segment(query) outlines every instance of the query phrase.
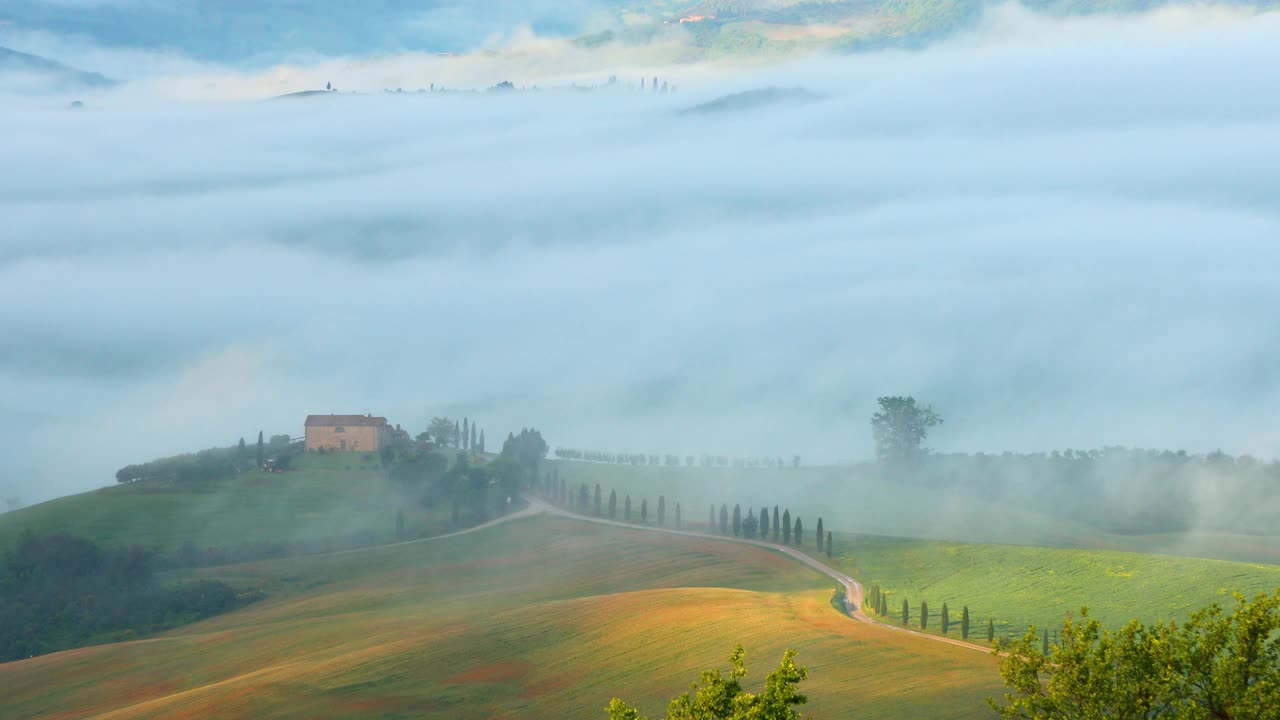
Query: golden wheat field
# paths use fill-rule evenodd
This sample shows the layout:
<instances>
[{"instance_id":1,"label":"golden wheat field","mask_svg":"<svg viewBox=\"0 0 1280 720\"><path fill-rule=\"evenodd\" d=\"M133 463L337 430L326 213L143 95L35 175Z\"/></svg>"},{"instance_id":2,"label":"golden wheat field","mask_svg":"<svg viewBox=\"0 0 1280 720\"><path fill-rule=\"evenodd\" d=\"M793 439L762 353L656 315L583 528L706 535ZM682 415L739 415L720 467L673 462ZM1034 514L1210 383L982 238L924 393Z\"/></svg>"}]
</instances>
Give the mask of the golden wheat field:
<instances>
[{"instance_id":1,"label":"golden wheat field","mask_svg":"<svg viewBox=\"0 0 1280 720\"><path fill-rule=\"evenodd\" d=\"M616 694L655 715L704 668L722 666L734 643L745 644L752 684L775 665L785 647L795 647L810 670L808 712L815 717L956 718L988 716L984 698L999 691L994 658L856 623L839 614L830 603L834 588L826 579L773 552L709 539L674 537L535 516L464 536L336 554L201 570L202 574L267 591L268 599L244 609L153 638L86 648L0 665L6 718L312 718L321 717L442 718L604 718L603 706Z\"/></svg>"}]
</instances>

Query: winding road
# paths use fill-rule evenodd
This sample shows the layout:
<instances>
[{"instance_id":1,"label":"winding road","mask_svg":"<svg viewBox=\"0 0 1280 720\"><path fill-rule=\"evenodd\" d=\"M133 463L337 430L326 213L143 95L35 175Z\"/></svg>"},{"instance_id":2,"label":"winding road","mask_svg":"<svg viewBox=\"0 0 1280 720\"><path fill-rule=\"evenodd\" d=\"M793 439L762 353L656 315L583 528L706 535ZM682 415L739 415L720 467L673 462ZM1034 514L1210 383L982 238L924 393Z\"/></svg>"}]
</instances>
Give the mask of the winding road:
<instances>
[{"instance_id":1,"label":"winding road","mask_svg":"<svg viewBox=\"0 0 1280 720\"><path fill-rule=\"evenodd\" d=\"M861 584L848 575L795 548L766 541L706 534L646 525L639 525L580 514L552 505L534 496L524 496L527 506L515 512L472 527L446 534L395 543L391 546L423 543L480 531L513 520L544 514L568 518L580 521L640 531L645 531L684 536L706 540L752 545L781 553L838 582L844 589L844 602L846 614L854 620L931 641L943 643L988 654L993 651L990 647L948 637L925 633L877 621L863 610L863 590ZM367 547L331 553L338 554L365 551Z\"/></svg>"},{"instance_id":2,"label":"winding road","mask_svg":"<svg viewBox=\"0 0 1280 720\"><path fill-rule=\"evenodd\" d=\"M543 513L588 522L635 530L655 532L692 537L701 539L752 545L779 552L837 581L844 589L844 603L847 614L854 620L926 639L988 654L993 653L990 647L952 638L920 632L877 621L862 609L863 593L861 584L846 574L794 548L765 541L705 534L660 527L627 523L579 514L552 505L534 496L524 496L529 506L520 511L496 521L460 532L475 531L509 519Z\"/></svg>"}]
</instances>

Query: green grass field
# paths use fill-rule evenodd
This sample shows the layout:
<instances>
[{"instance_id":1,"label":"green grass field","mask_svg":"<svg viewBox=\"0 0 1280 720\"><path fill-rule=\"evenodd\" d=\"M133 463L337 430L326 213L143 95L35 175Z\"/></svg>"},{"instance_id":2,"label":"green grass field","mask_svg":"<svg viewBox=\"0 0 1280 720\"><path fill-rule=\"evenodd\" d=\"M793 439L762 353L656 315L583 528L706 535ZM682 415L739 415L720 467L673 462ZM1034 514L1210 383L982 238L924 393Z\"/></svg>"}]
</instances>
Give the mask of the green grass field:
<instances>
[{"instance_id":1,"label":"green grass field","mask_svg":"<svg viewBox=\"0 0 1280 720\"><path fill-rule=\"evenodd\" d=\"M375 457L361 452L300 455L291 472L271 474L254 471L214 482L179 485L144 482L121 485L57 499L0 516L0 548L9 547L23 530L47 531L62 530L107 544L136 544L163 551L173 550L189 540L201 547L332 538L367 532L390 536L395 531L395 512L402 505ZM405 506L407 530L413 535L439 534L449 527L449 508L426 510L411 502Z\"/></svg>"},{"instance_id":2,"label":"green grass field","mask_svg":"<svg viewBox=\"0 0 1280 720\"><path fill-rule=\"evenodd\" d=\"M1135 617L1149 623L1158 619L1181 620L1208 603L1230 604L1236 591L1248 596L1280 588L1280 566L1137 553L985 544L953 543L879 536L836 534L833 558L829 561L869 585L878 583L887 592L891 621L900 621L900 605L904 597L911 603L911 627L918 629L920 601L928 601L932 618L930 630L937 630L943 601L949 605L953 622L958 622L961 606L969 605L973 629L984 634L988 619L994 619L998 636L1021 635L1029 625L1052 630L1060 627L1065 613L1085 607L1108 626L1116 627Z\"/></svg>"},{"instance_id":3,"label":"green grass field","mask_svg":"<svg viewBox=\"0 0 1280 720\"><path fill-rule=\"evenodd\" d=\"M594 718L615 694L655 714L706 667L722 666L734 642L745 643L752 685L775 665L785 647L796 647L813 674L804 686L814 717L963 718L990 716L983 699L999 690L994 657L855 623L830 608L831 582L774 552L722 542L617 529L538 516L455 538L188 572L264 588L271 596L253 606L146 640L91 647L0 665L6 718L62 717L163 718L232 717Z\"/></svg>"}]
</instances>

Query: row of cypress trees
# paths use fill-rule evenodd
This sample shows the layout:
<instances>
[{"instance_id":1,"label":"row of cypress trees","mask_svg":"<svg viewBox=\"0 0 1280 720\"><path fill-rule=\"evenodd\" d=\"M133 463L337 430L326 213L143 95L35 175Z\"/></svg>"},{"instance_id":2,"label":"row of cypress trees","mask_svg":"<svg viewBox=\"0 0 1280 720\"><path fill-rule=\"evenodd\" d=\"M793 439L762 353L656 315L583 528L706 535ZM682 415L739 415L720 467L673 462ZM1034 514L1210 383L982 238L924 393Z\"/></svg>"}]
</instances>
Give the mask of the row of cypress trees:
<instances>
[{"instance_id":1,"label":"row of cypress trees","mask_svg":"<svg viewBox=\"0 0 1280 720\"><path fill-rule=\"evenodd\" d=\"M888 620L892 619L889 614L888 595L879 584L873 584L868 588L864 598L864 608ZM944 635L949 634L954 623L951 617L948 604L944 602L938 616L939 628ZM959 623L959 631L962 639L969 639L971 632L970 612L967 605L962 607ZM932 616L927 602L921 602L918 618L919 628L927 630ZM899 616L901 625L906 626L911 623L911 610L908 600L903 598ZM986 638L988 642L993 642L995 638L994 621L989 619L986 630Z\"/></svg>"},{"instance_id":2,"label":"row of cypress trees","mask_svg":"<svg viewBox=\"0 0 1280 720\"><path fill-rule=\"evenodd\" d=\"M758 517L750 506L744 519L740 505L735 504L731 517L727 505L721 504L717 521L716 506L710 505L708 527L713 531L718 527L720 535L766 540L803 547L805 534L802 519L797 515L793 523L790 512L787 508L779 515L779 506L775 505L772 510L772 521L768 506L761 507ZM832 556L832 533L824 530L823 520L818 518L814 542L819 553L825 551L828 557Z\"/></svg>"},{"instance_id":3,"label":"row of cypress trees","mask_svg":"<svg viewBox=\"0 0 1280 720\"><path fill-rule=\"evenodd\" d=\"M583 482L575 492L570 490L566 483L557 473L548 478L544 494L546 499L578 512L630 523L637 521L641 524L649 524L649 507L647 499L641 498L638 508L633 509L631 495L625 495L622 501L621 516L619 518L619 500L616 491L611 490L606 501L603 496L601 486L597 483L592 487ZM656 525L663 526L667 525L667 502L664 495L659 495L656 506ZM683 526L682 509L678 501L674 506L674 528L679 529Z\"/></svg>"}]
</instances>

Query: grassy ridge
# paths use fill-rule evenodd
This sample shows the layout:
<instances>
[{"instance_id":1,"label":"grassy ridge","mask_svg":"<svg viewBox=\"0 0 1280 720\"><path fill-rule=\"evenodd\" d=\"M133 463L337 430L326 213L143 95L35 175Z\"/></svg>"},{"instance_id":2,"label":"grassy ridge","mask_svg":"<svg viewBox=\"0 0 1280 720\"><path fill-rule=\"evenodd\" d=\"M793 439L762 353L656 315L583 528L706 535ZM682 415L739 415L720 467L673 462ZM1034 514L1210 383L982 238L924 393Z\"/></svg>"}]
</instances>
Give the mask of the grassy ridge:
<instances>
[{"instance_id":1,"label":"grassy ridge","mask_svg":"<svg viewBox=\"0 0 1280 720\"><path fill-rule=\"evenodd\" d=\"M400 503L377 459L364 453L334 453L325 455L307 454L297 458L297 469L279 475L253 471L213 482L184 484L137 482L61 498L0 516L0 548L9 547L23 530L64 530L103 544L134 544L169 552L189 540L200 546L222 546L329 538L367 532L391 535L395 528L395 513ZM411 534L437 534L449 526L449 508L425 510L414 504L406 505L406 525Z\"/></svg>"},{"instance_id":2,"label":"grassy ridge","mask_svg":"<svg viewBox=\"0 0 1280 720\"><path fill-rule=\"evenodd\" d=\"M0 666L0 685L6 688L6 717L82 716L91 710L116 718L273 717L555 718L604 716L600 708L616 693L654 713L703 668L721 664L734 641L746 644L755 682L776 662L784 646L795 646L812 670L810 711L820 716L969 718L989 714L981 699L998 690L993 658L848 621L830 608L828 580L772 552L715 541L673 537L540 517L450 539L184 573L253 582L271 591L271 599L152 640L81 649Z\"/></svg>"}]
</instances>

